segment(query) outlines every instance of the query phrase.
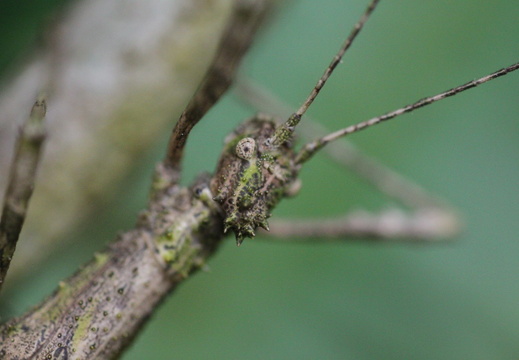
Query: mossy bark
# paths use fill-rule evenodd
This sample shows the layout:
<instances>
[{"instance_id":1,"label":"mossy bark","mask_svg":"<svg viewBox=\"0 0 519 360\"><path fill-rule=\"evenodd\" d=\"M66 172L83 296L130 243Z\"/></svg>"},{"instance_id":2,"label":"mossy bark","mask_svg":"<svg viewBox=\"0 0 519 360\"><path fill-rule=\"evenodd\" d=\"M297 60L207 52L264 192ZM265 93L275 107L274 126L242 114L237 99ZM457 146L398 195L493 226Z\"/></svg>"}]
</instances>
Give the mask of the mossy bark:
<instances>
[{"instance_id":1,"label":"mossy bark","mask_svg":"<svg viewBox=\"0 0 519 360\"><path fill-rule=\"evenodd\" d=\"M208 205L207 199L199 196L208 188L208 179L203 177L191 188L184 188L171 184L167 170L160 166L157 171L158 183L162 184L153 193L148 209L141 213L136 228L123 234L103 252L97 253L91 261L70 278L60 283L54 293L40 305L22 317L13 319L0 327L0 358L14 360L29 359L115 359L128 346L159 303L182 281L202 266L210 255L214 252L223 236L222 223L218 208ZM164 247L164 237L168 238L168 248Z\"/></svg>"}]
</instances>

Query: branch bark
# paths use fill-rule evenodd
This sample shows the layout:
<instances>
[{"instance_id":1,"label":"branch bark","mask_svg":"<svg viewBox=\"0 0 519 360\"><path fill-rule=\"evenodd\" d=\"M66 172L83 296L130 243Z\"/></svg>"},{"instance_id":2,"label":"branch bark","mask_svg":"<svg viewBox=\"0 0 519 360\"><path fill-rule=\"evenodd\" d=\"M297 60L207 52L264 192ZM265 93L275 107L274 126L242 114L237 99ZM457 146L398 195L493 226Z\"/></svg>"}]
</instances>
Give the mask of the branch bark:
<instances>
[{"instance_id":1,"label":"branch bark","mask_svg":"<svg viewBox=\"0 0 519 360\"><path fill-rule=\"evenodd\" d=\"M172 183L173 173L159 165L156 174L154 188L148 209L143 212L135 229L122 234L108 249L95 255L94 259L70 278L60 283L59 288L43 303L22 317L12 320L0 327L0 357L8 359L116 359L131 342L156 307L178 284L203 265L207 258L213 253L223 236L222 221L217 209L208 207L204 201L197 197L207 186L207 179L203 178L191 189L182 188Z\"/></svg>"},{"instance_id":2,"label":"branch bark","mask_svg":"<svg viewBox=\"0 0 519 360\"><path fill-rule=\"evenodd\" d=\"M229 88L234 81L239 66L243 57L249 48L259 27L262 23L273 4L273 1L244 1L238 0L218 48L217 54L197 91L181 115L174 129L169 142L165 163L180 173L183 151L190 132L206 113L222 96Z\"/></svg>"}]
</instances>

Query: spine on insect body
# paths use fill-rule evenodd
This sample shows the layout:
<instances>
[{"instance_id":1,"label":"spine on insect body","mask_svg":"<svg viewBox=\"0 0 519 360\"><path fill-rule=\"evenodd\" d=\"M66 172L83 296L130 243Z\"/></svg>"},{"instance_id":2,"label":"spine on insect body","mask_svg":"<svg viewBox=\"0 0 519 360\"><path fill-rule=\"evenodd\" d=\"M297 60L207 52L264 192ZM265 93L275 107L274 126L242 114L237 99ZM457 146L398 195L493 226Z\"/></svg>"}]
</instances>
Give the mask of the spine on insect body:
<instances>
[{"instance_id":1,"label":"spine on insect body","mask_svg":"<svg viewBox=\"0 0 519 360\"><path fill-rule=\"evenodd\" d=\"M289 140L274 145L271 140L276 132L277 124L273 119L259 114L240 126L226 138L224 149L211 184L211 191L216 195L214 199L220 204L225 215L224 226L224 231L233 230L236 237L237 244L240 245L246 237L254 238L256 229L260 227L269 230L268 219L272 210L282 198L292 193L297 184L298 168L293 160L294 156Z\"/></svg>"}]
</instances>

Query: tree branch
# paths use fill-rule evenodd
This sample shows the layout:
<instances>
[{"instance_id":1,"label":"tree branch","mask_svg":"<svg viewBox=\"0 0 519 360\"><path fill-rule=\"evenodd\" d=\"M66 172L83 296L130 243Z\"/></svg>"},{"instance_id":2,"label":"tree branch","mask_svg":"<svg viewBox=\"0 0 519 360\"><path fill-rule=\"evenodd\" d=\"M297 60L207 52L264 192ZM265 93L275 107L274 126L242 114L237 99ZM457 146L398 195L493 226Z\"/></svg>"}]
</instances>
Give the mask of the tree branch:
<instances>
[{"instance_id":1,"label":"tree branch","mask_svg":"<svg viewBox=\"0 0 519 360\"><path fill-rule=\"evenodd\" d=\"M11 359L31 358L38 359L115 359L128 346L159 303L182 281L202 266L206 260L216 249L223 236L222 220L217 209L208 205L204 196L209 178L202 178L190 189L182 188L172 183L174 176L171 170L161 165L157 169L150 204L140 217L136 228L123 234L106 250L95 255L94 259L80 269L74 276L62 282L53 294L41 304L22 317L13 319L0 327L0 358Z\"/></svg>"},{"instance_id":2,"label":"tree branch","mask_svg":"<svg viewBox=\"0 0 519 360\"><path fill-rule=\"evenodd\" d=\"M0 224L0 291L2 287L14 253L19 236L25 220L28 206L34 188L36 173L45 136L45 131L43 123L46 112L46 100L42 97L37 100L33 106L29 117L25 124L21 128L9 177L9 181L4 198L4 202Z\"/></svg>"},{"instance_id":3,"label":"tree branch","mask_svg":"<svg viewBox=\"0 0 519 360\"><path fill-rule=\"evenodd\" d=\"M190 132L205 114L221 97L228 89L234 80L239 64L246 53L267 13L273 4L273 0L260 0L256 1L238 0L233 10L229 24L219 45L216 56L197 91L188 104L177 122L170 139L165 160L166 165L179 172L183 155L183 150Z\"/></svg>"}]
</instances>

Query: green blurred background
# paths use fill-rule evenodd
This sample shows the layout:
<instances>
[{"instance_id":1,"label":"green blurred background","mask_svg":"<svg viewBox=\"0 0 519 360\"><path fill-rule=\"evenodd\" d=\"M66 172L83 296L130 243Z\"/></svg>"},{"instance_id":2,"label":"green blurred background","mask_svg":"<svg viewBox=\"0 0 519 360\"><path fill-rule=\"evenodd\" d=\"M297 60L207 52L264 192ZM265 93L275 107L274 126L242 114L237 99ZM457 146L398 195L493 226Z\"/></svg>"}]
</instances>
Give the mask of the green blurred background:
<instances>
[{"instance_id":1,"label":"green blurred background","mask_svg":"<svg viewBox=\"0 0 519 360\"><path fill-rule=\"evenodd\" d=\"M258 239L246 241L239 249L229 240L209 263L211 271L197 274L164 303L123 359L519 359L519 74L514 74L351 137L363 149L452 203L464 216L467 231L455 242L429 245L350 242L331 244L290 244ZM518 1L446 0L442 1L384 1L309 113L332 130L375 116L519 61L519 5ZM299 105L367 4L362 0L292 1L278 13L248 57L243 70L287 103ZM166 138L159 140L119 190L119 196L73 236L65 249L34 276L6 295L3 317L21 312L37 302L119 230L131 228L138 210L144 206L151 169L165 147ZM299 196L280 205L275 216L322 218L354 209L386 209L387 201L351 174L319 155L303 170L303 190ZM39 22L61 1L32 1L30 6L15 0L0 0L0 71L4 76L37 35ZM251 112L229 95L209 114L190 139L185 172L188 179L203 170L212 170L225 134Z\"/></svg>"}]
</instances>

